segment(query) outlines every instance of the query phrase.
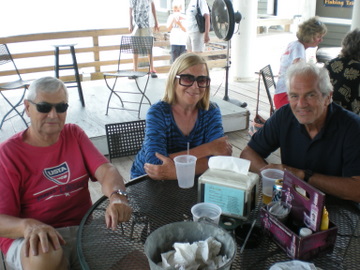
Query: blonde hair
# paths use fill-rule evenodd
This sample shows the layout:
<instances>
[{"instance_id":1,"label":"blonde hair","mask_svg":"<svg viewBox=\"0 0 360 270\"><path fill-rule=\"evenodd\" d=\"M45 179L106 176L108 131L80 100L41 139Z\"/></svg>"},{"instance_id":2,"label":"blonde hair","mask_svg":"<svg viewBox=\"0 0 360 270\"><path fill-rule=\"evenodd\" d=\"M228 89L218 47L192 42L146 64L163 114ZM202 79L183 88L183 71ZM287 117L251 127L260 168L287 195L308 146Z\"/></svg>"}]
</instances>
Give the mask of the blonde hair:
<instances>
[{"instance_id":1,"label":"blonde hair","mask_svg":"<svg viewBox=\"0 0 360 270\"><path fill-rule=\"evenodd\" d=\"M319 34L324 35L327 33L327 29L326 25L319 20L318 17L313 17L299 25L299 28L296 34L297 37L300 42L305 43L309 43L313 42L315 35Z\"/></svg>"},{"instance_id":2,"label":"blonde hair","mask_svg":"<svg viewBox=\"0 0 360 270\"><path fill-rule=\"evenodd\" d=\"M176 97L175 92L177 83L176 80L177 80L176 76L182 72L190 67L200 64L204 64L206 68L207 74L205 75L209 76L209 71L208 66L206 61L203 57L198 55L194 53L186 53L181 55L175 60L170 69L167 80L165 92L162 101L166 102L173 105L176 101ZM210 105L210 86L207 86L203 98L198 102L197 106L198 108L208 110Z\"/></svg>"},{"instance_id":3,"label":"blonde hair","mask_svg":"<svg viewBox=\"0 0 360 270\"><path fill-rule=\"evenodd\" d=\"M172 9L173 9L177 8L181 10L183 5L183 1L181 0L173 0L172 5Z\"/></svg>"}]
</instances>

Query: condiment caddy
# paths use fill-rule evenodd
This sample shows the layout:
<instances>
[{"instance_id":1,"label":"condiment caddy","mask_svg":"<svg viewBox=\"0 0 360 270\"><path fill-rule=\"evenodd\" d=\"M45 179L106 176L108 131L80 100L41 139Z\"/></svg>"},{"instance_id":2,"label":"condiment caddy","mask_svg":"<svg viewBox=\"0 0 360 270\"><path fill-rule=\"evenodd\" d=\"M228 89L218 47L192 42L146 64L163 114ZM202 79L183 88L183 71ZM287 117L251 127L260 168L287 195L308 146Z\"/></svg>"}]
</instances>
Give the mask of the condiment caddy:
<instances>
[{"instance_id":1,"label":"condiment caddy","mask_svg":"<svg viewBox=\"0 0 360 270\"><path fill-rule=\"evenodd\" d=\"M325 194L302 180L298 178L288 171L285 171L281 200L282 203L291 204L289 215L281 220L271 213L266 205L260 209L261 218L261 222L265 232L286 252L289 257L294 259L309 260L321 254L333 251L338 229L336 225L328 220L328 213L324 208L325 198ZM302 233L306 230L306 234ZM307 227L307 230L302 229Z\"/></svg>"}]
</instances>

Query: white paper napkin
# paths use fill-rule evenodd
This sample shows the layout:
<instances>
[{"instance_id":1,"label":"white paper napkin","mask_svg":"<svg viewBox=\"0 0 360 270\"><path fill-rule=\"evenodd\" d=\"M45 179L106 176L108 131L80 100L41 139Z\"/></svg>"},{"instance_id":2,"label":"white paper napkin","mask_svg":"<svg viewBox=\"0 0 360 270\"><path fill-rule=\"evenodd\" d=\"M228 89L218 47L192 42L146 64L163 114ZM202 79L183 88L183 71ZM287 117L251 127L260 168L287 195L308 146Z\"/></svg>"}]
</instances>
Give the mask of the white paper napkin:
<instances>
[{"instance_id":1,"label":"white paper napkin","mask_svg":"<svg viewBox=\"0 0 360 270\"><path fill-rule=\"evenodd\" d=\"M230 171L235 172L239 174L247 175L249 171L250 165L250 161L248 160L230 156L214 156L209 158L208 164L209 168L214 169Z\"/></svg>"},{"instance_id":2,"label":"white paper napkin","mask_svg":"<svg viewBox=\"0 0 360 270\"><path fill-rule=\"evenodd\" d=\"M210 237L205 240L192 243L173 243L174 250L161 254L162 262L158 263L162 268L166 269L171 267L179 270L194 270L201 269L205 270L210 269L217 269L224 265L228 260L227 256L223 256L219 255L221 247L221 243L216 240L212 237Z\"/></svg>"}]
</instances>

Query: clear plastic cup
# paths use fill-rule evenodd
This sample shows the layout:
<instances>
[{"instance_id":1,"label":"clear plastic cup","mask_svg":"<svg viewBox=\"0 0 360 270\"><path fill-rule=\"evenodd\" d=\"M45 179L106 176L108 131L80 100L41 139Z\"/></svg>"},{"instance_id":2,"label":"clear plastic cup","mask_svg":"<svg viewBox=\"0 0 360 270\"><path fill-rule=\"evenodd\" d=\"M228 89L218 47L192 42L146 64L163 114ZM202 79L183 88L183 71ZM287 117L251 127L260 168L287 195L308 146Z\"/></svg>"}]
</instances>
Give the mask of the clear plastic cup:
<instances>
[{"instance_id":1,"label":"clear plastic cup","mask_svg":"<svg viewBox=\"0 0 360 270\"><path fill-rule=\"evenodd\" d=\"M262 171L261 170L262 187L263 199L263 203L268 204L272 199L273 187L275 183L275 181L279 179L283 179L284 171L277 169L266 169Z\"/></svg>"},{"instance_id":2,"label":"clear plastic cup","mask_svg":"<svg viewBox=\"0 0 360 270\"><path fill-rule=\"evenodd\" d=\"M203 203L198 203L196 204L191 208L191 212L193 216L193 221L197 222L198 221L202 219L213 222L215 224L219 224L220 216L222 212L221 207L213 203L201 202Z\"/></svg>"},{"instance_id":3,"label":"clear plastic cup","mask_svg":"<svg viewBox=\"0 0 360 270\"><path fill-rule=\"evenodd\" d=\"M174 160L178 182L180 188L190 188L194 186L195 171L197 158L195 156L189 155L181 155L176 157L175 156Z\"/></svg>"}]
</instances>

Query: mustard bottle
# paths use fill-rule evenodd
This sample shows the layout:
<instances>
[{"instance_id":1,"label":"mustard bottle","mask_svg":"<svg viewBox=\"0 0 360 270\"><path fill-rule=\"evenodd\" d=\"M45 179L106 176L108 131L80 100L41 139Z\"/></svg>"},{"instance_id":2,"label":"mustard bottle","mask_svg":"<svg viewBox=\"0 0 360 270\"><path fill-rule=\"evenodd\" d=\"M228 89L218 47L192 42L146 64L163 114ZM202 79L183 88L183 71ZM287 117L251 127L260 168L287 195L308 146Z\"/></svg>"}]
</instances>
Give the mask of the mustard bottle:
<instances>
[{"instance_id":1,"label":"mustard bottle","mask_svg":"<svg viewBox=\"0 0 360 270\"><path fill-rule=\"evenodd\" d=\"M323 210L321 223L320 228L321 231L327 230L329 226L329 215L327 210L325 206L324 206Z\"/></svg>"}]
</instances>

